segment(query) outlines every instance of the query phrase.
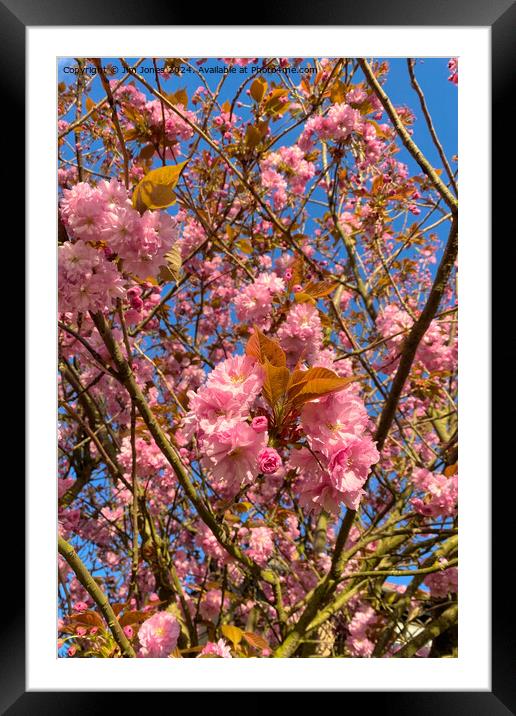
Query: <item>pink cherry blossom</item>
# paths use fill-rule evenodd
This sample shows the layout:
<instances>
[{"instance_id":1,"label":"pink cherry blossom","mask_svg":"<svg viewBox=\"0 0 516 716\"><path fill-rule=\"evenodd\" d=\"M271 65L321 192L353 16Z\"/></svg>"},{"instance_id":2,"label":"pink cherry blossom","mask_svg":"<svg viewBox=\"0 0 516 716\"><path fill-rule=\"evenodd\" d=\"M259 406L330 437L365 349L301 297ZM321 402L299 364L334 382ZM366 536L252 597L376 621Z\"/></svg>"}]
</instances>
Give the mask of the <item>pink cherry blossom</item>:
<instances>
[{"instance_id":1,"label":"pink cherry blossom","mask_svg":"<svg viewBox=\"0 0 516 716\"><path fill-rule=\"evenodd\" d=\"M280 456L277 451L273 448L266 447L260 451L259 455L258 455L260 471L266 474L274 474L281 467L282 461Z\"/></svg>"},{"instance_id":2,"label":"pink cherry blossom","mask_svg":"<svg viewBox=\"0 0 516 716\"><path fill-rule=\"evenodd\" d=\"M458 590L458 571L456 567L450 567L450 568L432 573L426 576L424 580L425 585L430 589L431 596L438 599L444 598L448 596L448 594L456 594Z\"/></svg>"},{"instance_id":3,"label":"pink cherry blossom","mask_svg":"<svg viewBox=\"0 0 516 716\"><path fill-rule=\"evenodd\" d=\"M140 656L146 658L161 658L168 657L175 648L180 631L179 624L173 615L165 611L159 611L142 623L138 631L138 639L141 646L139 653Z\"/></svg>"},{"instance_id":4,"label":"pink cherry blossom","mask_svg":"<svg viewBox=\"0 0 516 716\"><path fill-rule=\"evenodd\" d=\"M448 64L448 68L450 72L448 79L451 82L456 85L458 85L458 58L454 57L449 60Z\"/></svg>"},{"instance_id":5,"label":"pink cherry blossom","mask_svg":"<svg viewBox=\"0 0 516 716\"><path fill-rule=\"evenodd\" d=\"M277 334L282 346L287 354L292 364L301 358L310 361L320 347L322 340L322 325L316 308L309 303L300 303L291 308L284 323L279 328Z\"/></svg>"},{"instance_id":6,"label":"pink cherry blossom","mask_svg":"<svg viewBox=\"0 0 516 716\"><path fill-rule=\"evenodd\" d=\"M209 656L223 658L232 658L231 651L230 647L224 639L220 639L216 642L208 642L203 648L199 656Z\"/></svg>"},{"instance_id":7,"label":"pink cherry blossom","mask_svg":"<svg viewBox=\"0 0 516 716\"><path fill-rule=\"evenodd\" d=\"M250 530L249 541L249 554L259 565L265 565L274 550L273 532L270 528L264 527L258 527Z\"/></svg>"},{"instance_id":8,"label":"pink cherry blossom","mask_svg":"<svg viewBox=\"0 0 516 716\"><path fill-rule=\"evenodd\" d=\"M245 422L221 422L216 431L205 437L204 444L204 453L203 464L210 469L215 484L229 495L235 495L243 482L250 483L257 475L260 469L259 464L259 455L266 442L266 433L257 433Z\"/></svg>"},{"instance_id":9,"label":"pink cherry blossom","mask_svg":"<svg viewBox=\"0 0 516 716\"><path fill-rule=\"evenodd\" d=\"M424 498L414 497L412 500L412 504L416 511L423 515L435 517L444 516L452 516L456 514L457 510L458 488L458 478L456 474L448 477L443 474L433 473L423 468L417 468L412 475L412 481L418 489L425 493Z\"/></svg>"}]
</instances>

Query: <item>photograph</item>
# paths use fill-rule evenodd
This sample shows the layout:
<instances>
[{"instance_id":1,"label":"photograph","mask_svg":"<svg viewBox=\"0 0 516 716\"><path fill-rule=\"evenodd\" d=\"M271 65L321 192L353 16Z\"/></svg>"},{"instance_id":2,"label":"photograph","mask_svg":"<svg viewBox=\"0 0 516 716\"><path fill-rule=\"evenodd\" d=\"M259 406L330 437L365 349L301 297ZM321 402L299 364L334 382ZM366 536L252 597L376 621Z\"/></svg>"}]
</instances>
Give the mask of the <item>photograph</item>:
<instances>
[{"instance_id":1,"label":"photograph","mask_svg":"<svg viewBox=\"0 0 516 716\"><path fill-rule=\"evenodd\" d=\"M347 706L401 716L516 716L510 593L512 420L496 407L495 396L511 404L510 367L516 359L511 331L511 229L513 145L508 111L514 94L516 0L432 3L404 0L262 5L246 20L234 5L196 7L148 1L0 0L1 95L4 101L4 203L17 222L5 230L5 298L16 321L8 321L9 381L25 388L6 401L7 449L24 425L25 449L21 470L5 470L4 590L9 604L0 628L0 715L90 716L127 705L130 713L156 694L235 697L249 709L247 694L337 693ZM504 261L495 259L505 239ZM20 343L11 330L25 330Z\"/></svg>"},{"instance_id":2,"label":"photograph","mask_svg":"<svg viewBox=\"0 0 516 716\"><path fill-rule=\"evenodd\" d=\"M461 271L458 195L460 58L455 56L162 57L100 56L56 58L57 90L55 208L57 215L57 489L55 617L57 628L55 650L57 659L459 659L459 611L458 358L461 353L458 319Z\"/></svg>"}]
</instances>

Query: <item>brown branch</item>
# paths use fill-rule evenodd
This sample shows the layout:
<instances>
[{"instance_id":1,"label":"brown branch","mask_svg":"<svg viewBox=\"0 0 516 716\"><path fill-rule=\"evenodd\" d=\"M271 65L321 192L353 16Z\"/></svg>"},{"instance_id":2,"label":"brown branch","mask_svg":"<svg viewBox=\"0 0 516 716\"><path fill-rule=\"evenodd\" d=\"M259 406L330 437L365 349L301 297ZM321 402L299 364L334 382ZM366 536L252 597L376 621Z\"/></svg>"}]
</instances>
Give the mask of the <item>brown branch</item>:
<instances>
[{"instance_id":1,"label":"brown branch","mask_svg":"<svg viewBox=\"0 0 516 716\"><path fill-rule=\"evenodd\" d=\"M127 489L132 490L131 486L125 478L120 466L118 465L115 457L110 457L106 451L102 443L95 432L90 427L73 408L62 401L61 405L72 418L77 422L92 441L104 460L108 469L112 476L115 482L120 479L127 488Z\"/></svg>"},{"instance_id":2,"label":"brown branch","mask_svg":"<svg viewBox=\"0 0 516 716\"><path fill-rule=\"evenodd\" d=\"M418 346L436 313L457 256L458 246L457 217L452 222L448 241L425 306L418 319L414 324L403 346L400 362L395 376L391 386L390 392L382 411L374 438L377 442L378 451L381 451L393 420L401 393L413 363Z\"/></svg>"},{"instance_id":3,"label":"brown branch","mask_svg":"<svg viewBox=\"0 0 516 716\"><path fill-rule=\"evenodd\" d=\"M397 601L393 610L390 622L387 624L379 635L373 653L373 657L380 657L385 651L392 639L396 628L396 624L400 618L404 610L408 607L413 596L423 580L424 575L416 576L411 581L403 595ZM453 535L449 539L445 541L437 551L429 556L423 563L423 567L430 565L440 558L446 557L457 549L458 539L457 535Z\"/></svg>"},{"instance_id":4,"label":"brown branch","mask_svg":"<svg viewBox=\"0 0 516 716\"><path fill-rule=\"evenodd\" d=\"M380 101L405 146L447 204L454 215L458 212L458 202L456 198L440 178L435 170L411 137L387 95L376 78L367 60L363 59L359 59L360 66L370 86Z\"/></svg>"},{"instance_id":5,"label":"brown branch","mask_svg":"<svg viewBox=\"0 0 516 716\"><path fill-rule=\"evenodd\" d=\"M419 98L421 107L432 139L437 149L442 162L450 180L450 182L455 192L457 193L457 186L456 181L434 127L426 102L423 92L416 78L414 69L415 63L415 59L407 58L408 69L412 85Z\"/></svg>"},{"instance_id":6,"label":"brown branch","mask_svg":"<svg viewBox=\"0 0 516 716\"><path fill-rule=\"evenodd\" d=\"M374 323L376 320L377 314L371 294L367 289L360 275L357 264L353 243L343 230L334 210L332 216L334 223L346 250L351 270L357 286L357 291L361 297L368 313Z\"/></svg>"},{"instance_id":7,"label":"brown branch","mask_svg":"<svg viewBox=\"0 0 516 716\"><path fill-rule=\"evenodd\" d=\"M79 71L77 76L76 99L76 119L80 116L83 92L83 76L84 60L77 58L77 63ZM75 148L75 152L77 164L77 172L79 181L83 181L82 154L80 143L80 128L77 126L74 132Z\"/></svg>"},{"instance_id":8,"label":"brown branch","mask_svg":"<svg viewBox=\"0 0 516 716\"><path fill-rule=\"evenodd\" d=\"M138 500L137 477L136 433L136 407L134 401L131 401L131 418L130 429L131 451L131 477L132 493L131 514L133 538L132 545L132 563L130 585L130 593L137 593L137 580L139 561L138 530Z\"/></svg>"},{"instance_id":9,"label":"brown branch","mask_svg":"<svg viewBox=\"0 0 516 716\"><path fill-rule=\"evenodd\" d=\"M97 69L111 110L112 119L120 145L124 166L124 177L126 190L129 188L129 158L122 131L119 120L113 95L104 70L99 59L94 58L93 63Z\"/></svg>"},{"instance_id":10,"label":"brown branch","mask_svg":"<svg viewBox=\"0 0 516 716\"><path fill-rule=\"evenodd\" d=\"M102 371L116 378L117 376L115 371L108 365L105 362L101 355L87 342L85 338L72 328L61 321L58 321L58 326L77 340L87 349Z\"/></svg>"},{"instance_id":11,"label":"brown branch","mask_svg":"<svg viewBox=\"0 0 516 716\"><path fill-rule=\"evenodd\" d=\"M122 653L123 657L128 658L135 658L136 655L123 630L106 596L73 548L63 537L58 536L58 548L60 553L72 569L80 582L97 605Z\"/></svg>"}]
</instances>

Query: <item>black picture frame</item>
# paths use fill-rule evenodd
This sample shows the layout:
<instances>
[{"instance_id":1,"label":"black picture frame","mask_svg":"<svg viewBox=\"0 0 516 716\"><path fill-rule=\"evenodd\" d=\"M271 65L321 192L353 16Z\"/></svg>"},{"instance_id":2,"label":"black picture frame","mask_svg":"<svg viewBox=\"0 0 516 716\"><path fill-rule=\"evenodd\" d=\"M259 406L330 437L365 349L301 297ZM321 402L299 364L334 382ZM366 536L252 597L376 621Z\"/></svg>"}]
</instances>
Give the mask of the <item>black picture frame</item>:
<instances>
[{"instance_id":1,"label":"black picture frame","mask_svg":"<svg viewBox=\"0 0 516 716\"><path fill-rule=\"evenodd\" d=\"M490 26L492 33L492 131L493 141L492 170L494 188L492 195L492 232L502 244L502 223L514 204L514 182L505 180L505 167L514 167L514 131L508 128L508 108L515 88L516 6L512 0L432 0L369 0L358 3L318 0L303 4L291 1L271 6L261 5L254 22L259 25L434 26ZM3 136L14 155L9 162L8 183L20 187L24 185L24 151L21 126L13 127L13 118L25 117L25 31L27 26L122 25L192 25L195 13L169 3L162 5L154 0L124 0L123 4L105 0L0 0L0 41L2 100L8 111L2 112ZM511 560L503 560L509 535L503 526L514 523L514 501L508 498L509 482L514 482L510 464L505 473L506 480L493 481L492 692L352 692L345 695L345 705L349 710L351 697L360 699L361 707L378 708L384 713L431 715L504 716L516 712L514 640L510 638L514 611L512 591L508 584ZM108 693L99 698L95 692L25 692L25 612L23 599L24 569L23 563L24 547L23 532L19 524L15 535L4 526L3 578L7 607L0 624L0 712L15 716L22 714L103 713ZM512 267L506 264L492 287L493 372L495 396L497 378L506 403L510 404L510 386L503 377L504 366L514 365L514 343L508 340L506 323L502 326L504 310L513 303L510 299ZM242 19L241 4L226 3L203 6L203 25L234 25L230 18ZM514 420L493 419L493 457L505 445L513 443ZM10 480L8 498L11 504L24 505L24 486L20 475ZM21 246L23 218L20 211L17 230ZM140 695L130 693L134 709L139 707ZM514 244L512 228L507 246ZM17 596L8 594L15 584ZM16 137L12 142L5 137Z\"/></svg>"}]
</instances>

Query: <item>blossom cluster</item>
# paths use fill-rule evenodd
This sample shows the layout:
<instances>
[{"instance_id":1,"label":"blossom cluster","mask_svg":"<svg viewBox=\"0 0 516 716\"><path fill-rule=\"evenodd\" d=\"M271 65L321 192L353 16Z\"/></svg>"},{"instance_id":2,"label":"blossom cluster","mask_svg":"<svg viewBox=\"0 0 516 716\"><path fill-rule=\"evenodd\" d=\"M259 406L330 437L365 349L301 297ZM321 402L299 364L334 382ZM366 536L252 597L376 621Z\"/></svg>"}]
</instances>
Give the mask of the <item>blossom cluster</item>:
<instances>
[{"instance_id":1,"label":"blossom cluster","mask_svg":"<svg viewBox=\"0 0 516 716\"><path fill-rule=\"evenodd\" d=\"M223 494L230 497L236 495L243 483L250 484L260 471L260 456L267 445L267 432L258 426L249 423L250 407L258 395L263 385L263 373L257 362L247 356L234 356L222 362L209 374L205 384L196 391L189 391L189 412L185 419L183 431L186 438L196 436L201 448L203 466L210 472L214 487Z\"/></svg>"},{"instance_id":2,"label":"blossom cluster","mask_svg":"<svg viewBox=\"0 0 516 716\"><path fill-rule=\"evenodd\" d=\"M289 192L296 196L303 195L307 182L315 176L315 165L310 161L306 160L304 151L298 146L291 147L282 147L276 152L271 153L260 163L262 185L268 190L272 190L273 204L276 209L282 209L287 203Z\"/></svg>"},{"instance_id":3,"label":"blossom cluster","mask_svg":"<svg viewBox=\"0 0 516 716\"><path fill-rule=\"evenodd\" d=\"M362 140L365 152L365 159L369 162L377 161L382 153L384 142L379 136L375 125L364 120L358 108L353 107L353 103L358 106L367 98L364 93L354 91L348 98L348 102L333 105L326 115L315 115L309 118L298 141L298 146L305 152L311 151L317 141L333 141L337 143L346 142L353 134Z\"/></svg>"},{"instance_id":4,"label":"blossom cluster","mask_svg":"<svg viewBox=\"0 0 516 716\"><path fill-rule=\"evenodd\" d=\"M369 637L371 634L371 629L374 628L378 621L378 617L374 610L371 606L365 604L360 606L355 612L347 627L348 631L348 636L346 640L346 644L352 657L371 657L374 649L374 643Z\"/></svg>"},{"instance_id":5,"label":"blossom cluster","mask_svg":"<svg viewBox=\"0 0 516 716\"><path fill-rule=\"evenodd\" d=\"M256 277L254 281L243 288L235 297L234 304L237 317L240 321L244 321L251 325L257 325L261 328L266 329L271 325L269 320L274 296L284 291L285 287L284 280L273 272L264 272Z\"/></svg>"},{"instance_id":6,"label":"blossom cluster","mask_svg":"<svg viewBox=\"0 0 516 716\"><path fill-rule=\"evenodd\" d=\"M449 60L448 64L448 68L450 72L448 79L451 82L456 85L458 85L458 58L454 57Z\"/></svg>"},{"instance_id":7,"label":"blossom cluster","mask_svg":"<svg viewBox=\"0 0 516 716\"><path fill-rule=\"evenodd\" d=\"M368 417L362 401L353 390L349 389L323 398L304 406L301 416L301 423L309 445L290 455L290 465L299 470L298 486L301 504L307 509L323 508L332 513L338 513L341 502L352 510L357 510L362 497L365 493L363 488L373 465L378 461L379 455L371 437L366 431Z\"/></svg>"},{"instance_id":8,"label":"blossom cluster","mask_svg":"<svg viewBox=\"0 0 516 716\"><path fill-rule=\"evenodd\" d=\"M412 474L412 482L417 489L425 493L423 498L415 497L412 500L412 504L418 513L427 517L454 516L457 511L458 487L458 478L457 474L447 476L444 474L433 473L423 468L417 468Z\"/></svg>"},{"instance_id":9,"label":"blossom cluster","mask_svg":"<svg viewBox=\"0 0 516 716\"><path fill-rule=\"evenodd\" d=\"M159 99L150 100L132 84L119 86L117 82L111 82L111 87L115 96L122 106L122 114L124 129L129 132L139 133L143 125L150 135L160 140L164 135L168 144L167 151L167 156L173 157L170 147L174 147L177 153L179 143L191 139L194 133L192 127L185 119L192 123L196 122L196 114L185 107L184 103L179 100L175 103L176 111Z\"/></svg>"},{"instance_id":10,"label":"blossom cluster","mask_svg":"<svg viewBox=\"0 0 516 716\"><path fill-rule=\"evenodd\" d=\"M451 337L446 329L446 325L437 320L433 320L418 346L416 354L416 361L429 372L442 371L450 371L456 363L457 357L457 336ZM395 371L399 363L399 358L406 338L414 322L408 312L394 304L390 304L383 309L377 320L377 327L382 336L386 339L386 345L389 351L382 368L387 372Z\"/></svg>"},{"instance_id":11,"label":"blossom cluster","mask_svg":"<svg viewBox=\"0 0 516 716\"><path fill-rule=\"evenodd\" d=\"M178 232L175 219L165 212L147 211L142 215L133 208L129 194L121 183L113 179L109 182L101 181L95 188L84 182L77 183L73 188L64 190L60 210L61 218L71 240L59 246L59 301L63 311L72 312L98 311L109 310L115 299L124 297L127 289L134 289L128 297L133 308L141 307L137 300L137 291L134 286L135 281L156 278L159 268L166 263L165 255L178 238Z\"/></svg>"},{"instance_id":12,"label":"blossom cluster","mask_svg":"<svg viewBox=\"0 0 516 716\"><path fill-rule=\"evenodd\" d=\"M241 489L252 485L260 474L268 477L279 473L282 468L282 456L269 444L268 419L263 413L264 405L261 393L264 382L264 368L250 356L232 356L223 361L210 372L204 384L198 390L189 392L189 411L184 420L182 436L185 441L195 437L201 452L201 464L208 474L211 486L220 494L228 498L234 497ZM349 389L313 400L303 407L300 418L297 449L288 454L288 467L297 472L296 486L301 504L309 510L324 509L337 514L342 503L357 510L372 465L378 461L379 456L368 430L368 415L356 389ZM310 304L300 304L290 310L290 326L307 313L310 317L315 310ZM301 345L310 344L306 335ZM280 338L288 334L277 331ZM309 322L306 331L312 331ZM308 445L303 445L302 436Z\"/></svg>"},{"instance_id":13,"label":"blossom cluster","mask_svg":"<svg viewBox=\"0 0 516 716\"><path fill-rule=\"evenodd\" d=\"M429 589L432 597L438 599L444 598L451 594L456 594L458 590L458 571L456 567L449 567L449 568L429 574L424 580L425 584Z\"/></svg>"}]
</instances>

